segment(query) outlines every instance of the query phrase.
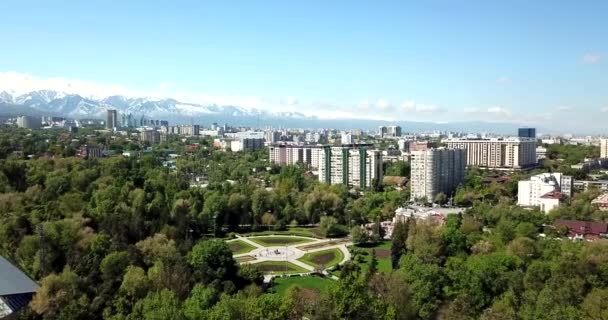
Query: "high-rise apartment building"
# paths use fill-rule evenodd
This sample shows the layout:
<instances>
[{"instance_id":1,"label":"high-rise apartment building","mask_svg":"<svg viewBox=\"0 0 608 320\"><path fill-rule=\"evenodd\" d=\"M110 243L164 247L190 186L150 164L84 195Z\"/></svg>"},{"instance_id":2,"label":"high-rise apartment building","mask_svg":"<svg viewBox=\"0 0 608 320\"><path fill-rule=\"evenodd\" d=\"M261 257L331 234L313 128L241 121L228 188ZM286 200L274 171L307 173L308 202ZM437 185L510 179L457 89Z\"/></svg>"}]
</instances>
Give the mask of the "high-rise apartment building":
<instances>
[{"instance_id":1,"label":"high-rise apartment building","mask_svg":"<svg viewBox=\"0 0 608 320\"><path fill-rule=\"evenodd\" d=\"M113 129L118 126L118 118L117 111L112 109L108 109L110 110L107 110L106 127L108 129Z\"/></svg>"},{"instance_id":2,"label":"high-rise apartment building","mask_svg":"<svg viewBox=\"0 0 608 320\"><path fill-rule=\"evenodd\" d=\"M41 126L41 122L42 124L41 118L34 117L30 116L19 116L17 119L16 123L19 128L32 129L39 129Z\"/></svg>"},{"instance_id":3,"label":"high-rise apartment building","mask_svg":"<svg viewBox=\"0 0 608 320\"><path fill-rule=\"evenodd\" d=\"M453 138L444 140L448 148L453 149L466 149L467 166L476 166L485 168L502 169L522 169L535 166L537 162L536 155L536 140L532 138L507 138L477 139L470 139Z\"/></svg>"},{"instance_id":4,"label":"high-rise apartment building","mask_svg":"<svg viewBox=\"0 0 608 320\"><path fill-rule=\"evenodd\" d=\"M564 175L560 173L543 173L531 177L528 181L518 181L518 205L527 207L534 206L540 207L543 212L548 212L557 205L558 205L562 195L570 197L572 196L573 181L572 177Z\"/></svg>"},{"instance_id":5,"label":"high-rise apartment building","mask_svg":"<svg viewBox=\"0 0 608 320\"><path fill-rule=\"evenodd\" d=\"M600 157L603 158L608 158L608 139L600 139Z\"/></svg>"},{"instance_id":6,"label":"high-rise apartment building","mask_svg":"<svg viewBox=\"0 0 608 320\"><path fill-rule=\"evenodd\" d=\"M286 144L274 144L269 147L269 158L270 162L281 166L290 165L302 164L315 169L319 168L320 158L323 151L323 146L319 145L308 145Z\"/></svg>"},{"instance_id":7,"label":"high-rise apartment building","mask_svg":"<svg viewBox=\"0 0 608 320\"><path fill-rule=\"evenodd\" d=\"M157 144L161 142L161 135L159 131L155 130L145 130L140 132L140 140L143 142L148 142L151 144Z\"/></svg>"},{"instance_id":8,"label":"high-rise apartment building","mask_svg":"<svg viewBox=\"0 0 608 320\"><path fill-rule=\"evenodd\" d=\"M352 144L354 143L353 136L349 133L342 133L341 136L341 144L345 145L346 144Z\"/></svg>"},{"instance_id":9,"label":"high-rise apartment building","mask_svg":"<svg viewBox=\"0 0 608 320\"><path fill-rule=\"evenodd\" d=\"M536 129L534 128L519 128L518 131L518 137L523 138L536 138Z\"/></svg>"},{"instance_id":10,"label":"high-rise apartment building","mask_svg":"<svg viewBox=\"0 0 608 320\"><path fill-rule=\"evenodd\" d=\"M269 130L265 132L265 142L268 144L272 144L277 142L281 140L282 134L280 131Z\"/></svg>"},{"instance_id":11,"label":"high-rise apartment building","mask_svg":"<svg viewBox=\"0 0 608 320\"><path fill-rule=\"evenodd\" d=\"M371 150L372 145L362 144L355 144L338 147L324 146L321 155L321 161L319 171L319 181L331 184L343 184L349 187L358 187L363 189L372 187L376 183L381 184L383 179L382 154L379 150Z\"/></svg>"},{"instance_id":12,"label":"high-rise apartment building","mask_svg":"<svg viewBox=\"0 0 608 320\"><path fill-rule=\"evenodd\" d=\"M242 137L237 139L230 142L230 147L231 151L235 152L248 151L253 151L261 149L264 147L264 138L246 137Z\"/></svg>"},{"instance_id":13,"label":"high-rise apartment building","mask_svg":"<svg viewBox=\"0 0 608 320\"><path fill-rule=\"evenodd\" d=\"M430 149L412 152L410 161L411 169L411 177L410 181L411 195L411 199L425 199L432 202L435 198L437 194L442 193L449 195L453 193L460 184L464 182L465 174L466 152L461 149Z\"/></svg>"}]
</instances>

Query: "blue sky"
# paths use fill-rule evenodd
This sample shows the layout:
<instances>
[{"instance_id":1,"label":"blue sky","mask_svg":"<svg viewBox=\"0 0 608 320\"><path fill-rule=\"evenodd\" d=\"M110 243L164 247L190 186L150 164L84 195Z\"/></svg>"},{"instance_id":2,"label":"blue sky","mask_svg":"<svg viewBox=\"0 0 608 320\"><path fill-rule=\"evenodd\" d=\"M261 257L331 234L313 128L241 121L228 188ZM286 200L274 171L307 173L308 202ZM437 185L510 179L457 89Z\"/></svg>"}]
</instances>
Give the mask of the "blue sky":
<instances>
[{"instance_id":1,"label":"blue sky","mask_svg":"<svg viewBox=\"0 0 608 320\"><path fill-rule=\"evenodd\" d=\"M57 78L69 82L84 81L91 86L119 86L138 93L155 94L200 102L235 104L261 109L299 111L324 117L362 117L422 121L448 121L475 120L516 122L531 124L553 121L576 128L590 125L602 127L608 114L608 73L608 1L298 1L62 1L2 0L0 4L0 38L3 44L0 53L0 72L25 75L38 81Z\"/></svg>"}]
</instances>

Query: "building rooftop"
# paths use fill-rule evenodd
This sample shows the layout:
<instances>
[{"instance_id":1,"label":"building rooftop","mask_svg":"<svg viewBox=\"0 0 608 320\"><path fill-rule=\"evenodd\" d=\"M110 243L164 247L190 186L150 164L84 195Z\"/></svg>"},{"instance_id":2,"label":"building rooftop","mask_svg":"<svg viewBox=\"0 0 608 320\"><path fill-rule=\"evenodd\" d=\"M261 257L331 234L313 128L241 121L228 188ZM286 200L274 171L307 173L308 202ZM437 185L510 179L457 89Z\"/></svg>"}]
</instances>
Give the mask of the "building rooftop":
<instances>
[{"instance_id":1,"label":"building rooftop","mask_svg":"<svg viewBox=\"0 0 608 320\"><path fill-rule=\"evenodd\" d=\"M0 296L34 292L38 289L38 285L25 274L2 256L0 256Z\"/></svg>"},{"instance_id":2,"label":"building rooftop","mask_svg":"<svg viewBox=\"0 0 608 320\"><path fill-rule=\"evenodd\" d=\"M560 200L564 198L565 196L566 195L562 193L557 191L552 191L545 194L540 197L542 199L556 199Z\"/></svg>"},{"instance_id":3,"label":"building rooftop","mask_svg":"<svg viewBox=\"0 0 608 320\"><path fill-rule=\"evenodd\" d=\"M555 226L563 226L567 227L570 233L574 235L578 234L585 235L598 235L608 233L608 224L599 222L588 221L572 220L563 220L559 219L555 221Z\"/></svg>"},{"instance_id":4,"label":"building rooftop","mask_svg":"<svg viewBox=\"0 0 608 320\"><path fill-rule=\"evenodd\" d=\"M592 202L590 203L594 204L607 205L608 203L608 193L605 193L592 200Z\"/></svg>"}]
</instances>

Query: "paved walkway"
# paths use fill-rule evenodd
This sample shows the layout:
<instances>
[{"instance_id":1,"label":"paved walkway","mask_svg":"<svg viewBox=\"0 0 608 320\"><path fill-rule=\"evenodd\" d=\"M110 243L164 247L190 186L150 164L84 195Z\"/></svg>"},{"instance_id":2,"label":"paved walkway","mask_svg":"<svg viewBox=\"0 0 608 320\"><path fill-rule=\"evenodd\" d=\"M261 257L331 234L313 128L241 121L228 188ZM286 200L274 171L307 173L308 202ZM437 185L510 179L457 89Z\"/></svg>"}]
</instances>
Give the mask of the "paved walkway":
<instances>
[{"instance_id":1,"label":"paved walkway","mask_svg":"<svg viewBox=\"0 0 608 320\"><path fill-rule=\"evenodd\" d=\"M348 242L320 247L308 250L303 250L296 248L304 245L317 244L334 241L330 239L319 239L299 236L271 235L244 237L237 234L236 238L227 242L238 241L242 241L254 247L253 251L233 256L236 258L244 256L250 256L255 257L255 260L242 263L258 263L266 261L284 261L289 262L302 268L309 271L314 271L315 267L298 260L308 253L328 250L333 249L339 249L343 254L344 258L338 263L341 265L351 259L351 254L346 247L353 244ZM312 240L310 242L284 246L276 246L266 247L248 239L259 237L292 237ZM331 277L337 279L337 277L333 276ZM328 274L325 269L324 273Z\"/></svg>"}]
</instances>

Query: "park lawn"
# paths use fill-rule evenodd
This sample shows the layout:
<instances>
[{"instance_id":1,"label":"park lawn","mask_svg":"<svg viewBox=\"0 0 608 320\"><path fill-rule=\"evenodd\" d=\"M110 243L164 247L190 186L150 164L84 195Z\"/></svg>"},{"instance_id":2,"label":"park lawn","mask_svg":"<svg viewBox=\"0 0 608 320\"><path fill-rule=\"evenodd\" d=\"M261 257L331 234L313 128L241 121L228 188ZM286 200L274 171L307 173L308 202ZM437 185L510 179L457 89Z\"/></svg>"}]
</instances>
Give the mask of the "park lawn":
<instances>
[{"instance_id":1,"label":"park lawn","mask_svg":"<svg viewBox=\"0 0 608 320\"><path fill-rule=\"evenodd\" d=\"M239 240L235 240L235 241L228 242L228 245L230 249L234 255L247 253L255 249L255 247L243 241Z\"/></svg>"},{"instance_id":2,"label":"park lawn","mask_svg":"<svg viewBox=\"0 0 608 320\"><path fill-rule=\"evenodd\" d=\"M298 259L298 260L315 267L323 266L325 268L329 268L341 262L344 258L344 254L340 249L334 248L305 254L302 258Z\"/></svg>"},{"instance_id":3,"label":"park lawn","mask_svg":"<svg viewBox=\"0 0 608 320\"><path fill-rule=\"evenodd\" d=\"M244 233L241 235L246 236L253 236L274 235L291 235L307 237L318 238L324 238L322 231L318 228L291 227L286 230L278 231L270 231L270 230L254 232Z\"/></svg>"},{"instance_id":4,"label":"park lawn","mask_svg":"<svg viewBox=\"0 0 608 320\"><path fill-rule=\"evenodd\" d=\"M285 277L275 278L271 287L270 292L283 296L287 293L290 288L294 287L298 287L303 289L312 290L318 295L319 294L327 291L329 287L334 281L330 279L317 276L303 276L301 277L295 276L291 277Z\"/></svg>"},{"instance_id":5,"label":"park lawn","mask_svg":"<svg viewBox=\"0 0 608 320\"><path fill-rule=\"evenodd\" d=\"M285 274L304 273L308 273L309 271L294 264L286 261L265 261L253 264L259 271L264 274L269 274L273 273L278 274Z\"/></svg>"},{"instance_id":6,"label":"park lawn","mask_svg":"<svg viewBox=\"0 0 608 320\"><path fill-rule=\"evenodd\" d=\"M249 240L266 247L272 247L287 246L312 242L314 240L304 238L285 236L265 236L263 237L256 237L248 238Z\"/></svg>"},{"instance_id":7,"label":"park lawn","mask_svg":"<svg viewBox=\"0 0 608 320\"><path fill-rule=\"evenodd\" d=\"M361 270L363 274L367 271L369 262L371 258L371 254L372 250L376 250L376 258L378 262L378 272L390 273L392 271L391 252L390 250L391 246L391 241L386 240L374 245L370 245L356 246L357 248L364 249L369 254L363 256L363 260L360 264Z\"/></svg>"}]
</instances>

